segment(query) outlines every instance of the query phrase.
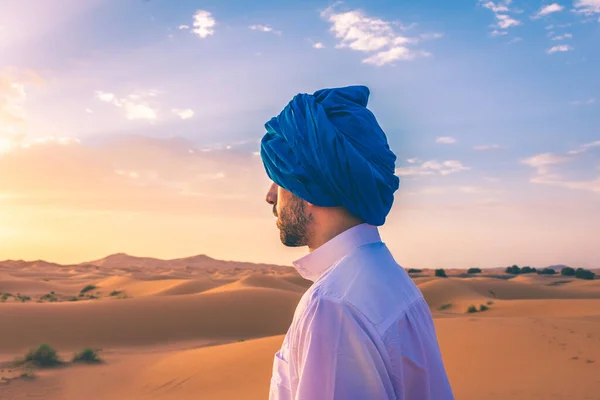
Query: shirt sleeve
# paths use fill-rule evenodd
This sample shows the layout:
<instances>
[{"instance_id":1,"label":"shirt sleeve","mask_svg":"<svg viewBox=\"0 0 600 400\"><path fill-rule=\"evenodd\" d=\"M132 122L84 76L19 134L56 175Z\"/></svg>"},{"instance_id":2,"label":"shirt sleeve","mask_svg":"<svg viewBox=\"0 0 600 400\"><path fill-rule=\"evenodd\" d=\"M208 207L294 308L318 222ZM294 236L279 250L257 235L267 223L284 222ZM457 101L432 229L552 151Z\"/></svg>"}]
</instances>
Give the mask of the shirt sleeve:
<instances>
[{"instance_id":1,"label":"shirt sleeve","mask_svg":"<svg viewBox=\"0 0 600 400\"><path fill-rule=\"evenodd\" d=\"M366 330L362 315L350 305L334 298L317 298L310 303L298 326L293 362L297 371L298 380L294 400L313 400L390 399L394 398L394 392L382 356L378 350L375 342Z\"/></svg>"}]
</instances>

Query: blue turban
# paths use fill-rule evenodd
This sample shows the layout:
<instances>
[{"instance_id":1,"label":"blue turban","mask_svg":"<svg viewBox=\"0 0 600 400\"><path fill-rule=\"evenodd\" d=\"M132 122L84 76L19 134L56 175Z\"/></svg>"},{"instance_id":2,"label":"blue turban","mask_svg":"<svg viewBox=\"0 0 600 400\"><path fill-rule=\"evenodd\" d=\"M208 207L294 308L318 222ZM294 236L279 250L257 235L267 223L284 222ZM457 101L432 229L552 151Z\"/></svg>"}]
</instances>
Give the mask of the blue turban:
<instances>
[{"instance_id":1,"label":"blue turban","mask_svg":"<svg viewBox=\"0 0 600 400\"><path fill-rule=\"evenodd\" d=\"M395 174L396 155L389 148L386 136L372 113L366 108L370 92L366 86L351 86L347 87L320 90L312 94L297 94L279 115L265 124L267 132L261 140L261 156L267 173L271 180L281 187L312 204L323 207L343 207L367 223L378 226L383 225L393 203L393 195L399 186L399 179Z\"/></svg>"}]
</instances>

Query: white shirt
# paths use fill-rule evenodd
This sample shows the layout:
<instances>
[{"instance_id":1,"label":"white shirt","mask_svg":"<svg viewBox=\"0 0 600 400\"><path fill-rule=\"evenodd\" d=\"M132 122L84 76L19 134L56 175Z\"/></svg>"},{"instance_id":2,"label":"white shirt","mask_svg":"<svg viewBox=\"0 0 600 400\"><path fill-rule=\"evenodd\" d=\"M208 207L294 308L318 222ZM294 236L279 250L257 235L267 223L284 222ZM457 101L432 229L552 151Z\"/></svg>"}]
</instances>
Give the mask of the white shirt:
<instances>
[{"instance_id":1,"label":"white shirt","mask_svg":"<svg viewBox=\"0 0 600 400\"><path fill-rule=\"evenodd\" d=\"M398 265L381 239L377 227L362 223L344 232L306 256L294 262L294 266L303 277L314 282L300 300L281 349L275 355L270 390L270 400L377 400L381 399L420 400L449 400L454 399L442 360L431 313L421 293L403 268Z\"/></svg>"}]
</instances>

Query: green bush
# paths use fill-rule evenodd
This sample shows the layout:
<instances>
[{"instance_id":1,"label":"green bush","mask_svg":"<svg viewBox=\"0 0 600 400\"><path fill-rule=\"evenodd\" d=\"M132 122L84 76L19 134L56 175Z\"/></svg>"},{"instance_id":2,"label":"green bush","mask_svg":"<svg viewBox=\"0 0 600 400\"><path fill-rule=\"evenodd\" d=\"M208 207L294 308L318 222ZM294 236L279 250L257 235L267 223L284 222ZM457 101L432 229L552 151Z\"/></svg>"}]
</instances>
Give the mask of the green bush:
<instances>
[{"instance_id":1,"label":"green bush","mask_svg":"<svg viewBox=\"0 0 600 400\"><path fill-rule=\"evenodd\" d=\"M96 289L96 286L94 285L88 285L81 289L80 294L83 294L92 290Z\"/></svg>"},{"instance_id":2,"label":"green bush","mask_svg":"<svg viewBox=\"0 0 600 400\"><path fill-rule=\"evenodd\" d=\"M536 270L535 268L528 267L530 266L526 266L522 268L521 269L520 273L523 274L533 273L537 271Z\"/></svg>"},{"instance_id":3,"label":"green bush","mask_svg":"<svg viewBox=\"0 0 600 400\"><path fill-rule=\"evenodd\" d=\"M28 363L34 364L39 367L49 367L56 366L62 364L62 362L59 357L55 349L53 349L50 345L46 344L42 344L36 349L32 349L27 353L22 361L27 364Z\"/></svg>"},{"instance_id":4,"label":"green bush","mask_svg":"<svg viewBox=\"0 0 600 400\"><path fill-rule=\"evenodd\" d=\"M75 353L73 357L72 362L77 363L77 362L82 363L101 363L102 359L98 355L97 351L93 349L89 348L84 348L80 353Z\"/></svg>"},{"instance_id":5,"label":"green bush","mask_svg":"<svg viewBox=\"0 0 600 400\"><path fill-rule=\"evenodd\" d=\"M589 280L594 280L595 278L595 273L591 271L582 268L578 268L575 273L575 277L580 279Z\"/></svg>"},{"instance_id":6,"label":"green bush","mask_svg":"<svg viewBox=\"0 0 600 400\"><path fill-rule=\"evenodd\" d=\"M467 271L468 274L473 274L480 273L483 271L479 268L469 268Z\"/></svg>"},{"instance_id":7,"label":"green bush","mask_svg":"<svg viewBox=\"0 0 600 400\"><path fill-rule=\"evenodd\" d=\"M510 274L517 275L521 273L521 269L516 265L511 266L513 267L507 267L505 271L506 273Z\"/></svg>"},{"instance_id":8,"label":"green bush","mask_svg":"<svg viewBox=\"0 0 600 400\"><path fill-rule=\"evenodd\" d=\"M556 274L556 270L555 270L551 268L545 268L541 270L538 270L537 272L538 274L545 275L552 275Z\"/></svg>"},{"instance_id":9,"label":"green bush","mask_svg":"<svg viewBox=\"0 0 600 400\"><path fill-rule=\"evenodd\" d=\"M422 273L422 270L420 269L416 269L410 268L412 269L408 269L408 273Z\"/></svg>"},{"instance_id":10,"label":"green bush","mask_svg":"<svg viewBox=\"0 0 600 400\"><path fill-rule=\"evenodd\" d=\"M481 304L480 303L479 311L485 311L489 309L489 307L485 306L487 305Z\"/></svg>"},{"instance_id":11,"label":"green bush","mask_svg":"<svg viewBox=\"0 0 600 400\"><path fill-rule=\"evenodd\" d=\"M117 296L123 292L116 290L114 290L110 292L109 296L113 297L116 296Z\"/></svg>"},{"instance_id":12,"label":"green bush","mask_svg":"<svg viewBox=\"0 0 600 400\"><path fill-rule=\"evenodd\" d=\"M15 296L15 299L19 301L24 302L31 300L31 297L29 296L17 294L17 296Z\"/></svg>"},{"instance_id":13,"label":"green bush","mask_svg":"<svg viewBox=\"0 0 600 400\"><path fill-rule=\"evenodd\" d=\"M43 301L56 302L57 300L57 298L53 291L52 293L46 294L40 297L40 300Z\"/></svg>"},{"instance_id":14,"label":"green bush","mask_svg":"<svg viewBox=\"0 0 600 400\"><path fill-rule=\"evenodd\" d=\"M441 277L445 278L447 277L446 273L444 269L436 269L435 272L435 276L437 277Z\"/></svg>"},{"instance_id":15,"label":"green bush","mask_svg":"<svg viewBox=\"0 0 600 400\"><path fill-rule=\"evenodd\" d=\"M448 309L452 307L452 303L446 303L448 304L444 304L439 307L439 310L444 310Z\"/></svg>"},{"instance_id":16,"label":"green bush","mask_svg":"<svg viewBox=\"0 0 600 400\"><path fill-rule=\"evenodd\" d=\"M566 276L575 276L576 272L574 268L570 267L564 267L561 271L561 275Z\"/></svg>"},{"instance_id":17,"label":"green bush","mask_svg":"<svg viewBox=\"0 0 600 400\"><path fill-rule=\"evenodd\" d=\"M477 312L477 309L475 305L469 305L467 311L467 313L473 313Z\"/></svg>"},{"instance_id":18,"label":"green bush","mask_svg":"<svg viewBox=\"0 0 600 400\"><path fill-rule=\"evenodd\" d=\"M492 305L495 303L493 301L489 301L488 300L487 305Z\"/></svg>"}]
</instances>

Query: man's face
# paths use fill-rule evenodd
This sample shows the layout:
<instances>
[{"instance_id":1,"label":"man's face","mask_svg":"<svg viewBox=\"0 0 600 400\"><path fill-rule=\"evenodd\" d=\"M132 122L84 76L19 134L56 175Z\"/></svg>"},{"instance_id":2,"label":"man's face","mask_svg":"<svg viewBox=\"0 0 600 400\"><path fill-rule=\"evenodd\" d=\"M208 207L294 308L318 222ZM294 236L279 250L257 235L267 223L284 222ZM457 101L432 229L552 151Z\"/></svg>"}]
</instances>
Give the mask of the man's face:
<instances>
[{"instance_id":1,"label":"man's face","mask_svg":"<svg viewBox=\"0 0 600 400\"><path fill-rule=\"evenodd\" d=\"M310 225L312 221L311 215L307 213L306 206L306 202L288 191L273 183L266 197L266 201L273 206L273 212L277 219L277 226L280 231L280 237L282 242L285 246L294 247L306 246L308 243L308 237Z\"/></svg>"}]
</instances>

